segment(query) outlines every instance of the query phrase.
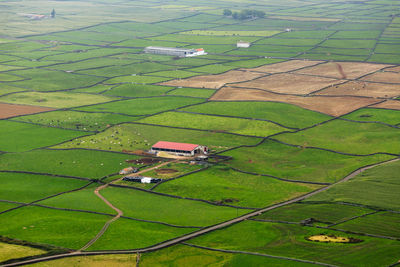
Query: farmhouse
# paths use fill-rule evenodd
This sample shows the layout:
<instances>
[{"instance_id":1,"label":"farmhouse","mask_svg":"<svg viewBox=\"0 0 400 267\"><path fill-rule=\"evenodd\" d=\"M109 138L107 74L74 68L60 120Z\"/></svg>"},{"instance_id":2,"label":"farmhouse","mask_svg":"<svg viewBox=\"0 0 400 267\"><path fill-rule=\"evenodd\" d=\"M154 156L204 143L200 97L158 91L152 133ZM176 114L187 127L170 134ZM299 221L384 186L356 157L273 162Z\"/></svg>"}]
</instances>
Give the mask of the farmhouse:
<instances>
[{"instance_id":1,"label":"farmhouse","mask_svg":"<svg viewBox=\"0 0 400 267\"><path fill-rule=\"evenodd\" d=\"M170 154L176 155L179 156L189 156L187 157L198 155L204 155L208 154L208 147L196 144L181 143L162 141L160 141L153 145L150 151L151 153L166 152Z\"/></svg>"},{"instance_id":2,"label":"farmhouse","mask_svg":"<svg viewBox=\"0 0 400 267\"><path fill-rule=\"evenodd\" d=\"M204 49L201 48L197 49L189 49L177 48L165 47L149 46L144 49L144 53L160 54L173 56L184 57L190 57L202 55L206 55L208 53L205 53Z\"/></svg>"},{"instance_id":3,"label":"farmhouse","mask_svg":"<svg viewBox=\"0 0 400 267\"><path fill-rule=\"evenodd\" d=\"M241 41L237 42L237 47L240 48L247 48L251 46L251 43L249 42L248 42Z\"/></svg>"}]
</instances>

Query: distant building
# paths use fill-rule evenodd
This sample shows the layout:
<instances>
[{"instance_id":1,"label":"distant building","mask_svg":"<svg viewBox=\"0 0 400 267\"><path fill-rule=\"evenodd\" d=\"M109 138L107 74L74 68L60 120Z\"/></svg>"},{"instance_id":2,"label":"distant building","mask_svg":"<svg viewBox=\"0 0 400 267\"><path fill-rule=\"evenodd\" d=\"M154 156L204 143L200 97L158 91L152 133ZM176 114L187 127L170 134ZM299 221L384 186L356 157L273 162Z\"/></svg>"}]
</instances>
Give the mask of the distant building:
<instances>
[{"instance_id":1,"label":"distant building","mask_svg":"<svg viewBox=\"0 0 400 267\"><path fill-rule=\"evenodd\" d=\"M122 179L125 181L135 182L146 183L157 183L162 181L162 179L148 177L138 176L127 176Z\"/></svg>"},{"instance_id":2,"label":"distant building","mask_svg":"<svg viewBox=\"0 0 400 267\"><path fill-rule=\"evenodd\" d=\"M161 152L165 152L178 156L189 156L204 155L208 154L208 147L196 144L181 143L162 141L160 141L155 144L151 148L150 152L154 153Z\"/></svg>"},{"instance_id":3,"label":"distant building","mask_svg":"<svg viewBox=\"0 0 400 267\"><path fill-rule=\"evenodd\" d=\"M241 41L237 42L237 47L240 48L247 48L251 46L251 43L249 42L248 42Z\"/></svg>"},{"instance_id":4,"label":"distant building","mask_svg":"<svg viewBox=\"0 0 400 267\"><path fill-rule=\"evenodd\" d=\"M286 32L290 32L293 31L289 28L286 28L285 30Z\"/></svg>"},{"instance_id":5,"label":"distant building","mask_svg":"<svg viewBox=\"0 0 400 267\"><path fill-rule=\"evenodd\" d=\"M135 173L139 170L136 168L132 167L128 167L126 168L125 168L121 170L120 170L119 174L123 175L133 173Z\"/></svg>"},{"instance_id":6,"label":"distant building","mask_svg":"<svg viewBox=\"0 0 400 267\"><path fill-rule=\"evenodd\" d=\"M189 57L202 55L206 55L208 53L205 53L204 49L201 48L197 49L189 49L177 48L165 47L149 46L144 49L144 52L147 53L158 54L174 56L183 57Z\"/></svg>"}]
</instances>

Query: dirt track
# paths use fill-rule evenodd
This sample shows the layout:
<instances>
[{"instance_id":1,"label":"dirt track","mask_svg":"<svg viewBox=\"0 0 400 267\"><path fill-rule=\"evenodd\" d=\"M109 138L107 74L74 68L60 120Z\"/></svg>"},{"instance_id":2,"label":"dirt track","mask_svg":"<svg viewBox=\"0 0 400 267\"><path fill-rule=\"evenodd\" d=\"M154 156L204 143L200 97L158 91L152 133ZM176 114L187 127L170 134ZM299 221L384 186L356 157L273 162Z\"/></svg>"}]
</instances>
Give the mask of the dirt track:
<instances>
[{"instance_id":1,"label":"dirt track","mask_svg":"<svg viewBox=\"0 0 400 267\"><path fill-rule=\"evenodd\" d=\"M206 227L194 232L169 240L160 243L146 248L141 249L106 251L98 251L84 252L80 251L34 259L16 263L6 264L2 267L7 267L30 264L43 261L47 261L67 257L76 256L93 255L116 254L138 253L154 251L177 244L196 237L213 231L221 229L242 221L249 219L254 216L260 215L262 213L303 200L327 190L336 185L347 181L364 171L374 167L399 160L398 158L379 163L361 168L351 173L341 180L333 184L321 188L301 196L276 204L249 213L235 218L212 226Z\"/></svg>"},{"instance_id":2,"label":"dirt track","mask_svg":"<svg viewBox=\"0 0 400 267\"><path fill-rule=\"evenodd\" d=\"M45 111L50 111L55 109L52 108L38 106L24 105L14 104L0 103L0 119L10 118L13 117L22 115L33 114Z\"/></svg>"}]
</instances>

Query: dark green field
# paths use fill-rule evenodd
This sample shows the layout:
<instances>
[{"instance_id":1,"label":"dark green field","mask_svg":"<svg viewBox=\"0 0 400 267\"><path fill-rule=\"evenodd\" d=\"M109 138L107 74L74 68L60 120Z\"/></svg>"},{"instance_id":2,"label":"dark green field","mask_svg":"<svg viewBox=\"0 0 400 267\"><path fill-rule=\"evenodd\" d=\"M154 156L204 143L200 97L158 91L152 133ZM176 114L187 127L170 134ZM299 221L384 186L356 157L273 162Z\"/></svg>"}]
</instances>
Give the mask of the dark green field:
<instances>
[{"instance_id":1,"label":"dark green field","mask_svg":"<svg viewBox=\"0 0 400 267\"><path fill-rule=\"evenodd\" d=\"M400 163L400 78L400 3L394 0L338 1L216 0L110 1L88 0L83 1L1 0L0 5L0 213L0 255L0 265L11 263L29 266L194 266L394 266L399 262L400 220L399 183ZM208 146L208 161L191 158L179 158L167 153L149 154L148 150L158 141L180 142ZM206 55L190 57L145 53L147 46L157 46L205 50ZM122 180L121 169L134 167L137 175L160 179L156 184ZM307 238L321 234L340 239L349 238L357 243L314 242ZM25 262L25 257L42 258L47 254L62 254L59 259L37 263ZM250 42L250 47L238 47L238 41Z\"/></svg>"}]
</instances>

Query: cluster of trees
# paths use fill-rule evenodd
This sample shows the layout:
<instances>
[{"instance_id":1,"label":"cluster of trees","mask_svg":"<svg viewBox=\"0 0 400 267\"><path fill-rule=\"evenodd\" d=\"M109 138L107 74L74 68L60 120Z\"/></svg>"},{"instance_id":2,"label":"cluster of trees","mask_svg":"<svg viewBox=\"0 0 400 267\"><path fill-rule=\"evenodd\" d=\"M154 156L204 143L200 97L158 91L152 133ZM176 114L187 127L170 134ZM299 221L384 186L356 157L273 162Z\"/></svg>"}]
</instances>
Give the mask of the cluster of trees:
<instances>
[{"instance_id":1,"label":"cluster of trees","mask_svg":"<svg viewBox=\"0 0 400 267\"><path fill-rule=\"evenodd\" d=\"M239 12L233 12L229 9L224 9L223 14L225 16L232 16L233 19L244 20L248 19L261 18L265 17L265 11L255 10L246 9Z\"/></svg>"}]
</instances>

